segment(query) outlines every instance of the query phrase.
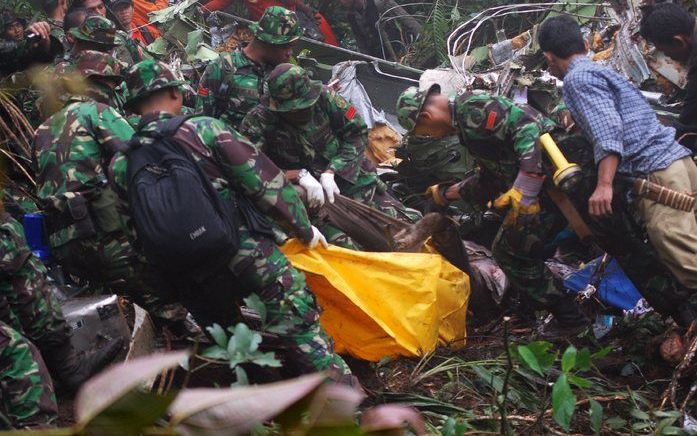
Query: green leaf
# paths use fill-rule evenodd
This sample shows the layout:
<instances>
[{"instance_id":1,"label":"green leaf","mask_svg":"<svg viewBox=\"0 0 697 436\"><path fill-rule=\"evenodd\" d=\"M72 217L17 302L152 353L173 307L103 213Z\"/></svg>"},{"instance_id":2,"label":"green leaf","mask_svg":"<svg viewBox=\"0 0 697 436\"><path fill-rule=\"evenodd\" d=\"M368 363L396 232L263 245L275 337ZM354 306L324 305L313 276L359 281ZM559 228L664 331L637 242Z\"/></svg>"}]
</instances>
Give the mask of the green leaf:
<instances>
[{"instance_id":1,"label":"green leaf","mask_svg":"<svg viewBox=\"0 0 697 436\"><path fill-rule=\"evenodd\" d=\"M202 354L202 356L211 359L223 360L227 360L229 357L227 349L216 345L217 346L212 346L207 348Z\"/></svg>"},{"instance_id":2,"label":"green leaf","mask_svg":"<svg viewBox=\"0 0 697 436\"><path fill-rule=\"evenodd\" d=\"M249 347L249 352L253 352L257 351L262 341L262 337L259 333L255 332L254 331Z\"/></svg>"},{"instance_id":3,"label":"green leaf","mask_svg":"<svg viewBox=\"0 0 697 436\"><path fill-rule=\"evenodd\" d=\"M601 359L608 355L612 350L612 349L613 348L608 346L603 348L595 353L591 354L591 359L594 360Z\"/></svg>"},{"instance_id":4,"label":"green leaf","mask_svg":"<svg viewBox=\"0 0 697 436\"><path fill-rule=\"evenodd\" d=\"M614 430L620 429L626 427L627 423L627 421L626 420L619 417L614 417L607 419L605 422L606 426Z\"/></svg>"},{"instance_id":5,"label":"green leaf","mask_svg":"<svg viewBox=\"0 0 697 436\"><path fill-rule=\"evenodd\" d=\"M641 410L635 408L630 411L630 415L635 418L644 421L650 421L651 419L649 415L645 412Z\"/></svg>"},{"instance_id":6,"label":"green leaf","mask_svg":"<svg viewBox=\"0 0 697 436\"><path fill-rule=\"evenodd\" d=\"M577 349L571 344L565 351L562 357L562 371L566 373L570 372L574 368L576 363Z\"/></svg>"},{"instance_id":7,"label":"green leaf","mask_svg":"<svg viewBox=\"0 0 697 436\"><path fill-rule=\"evenodd\" d=\"M571 419L574 413L576 405L576 398L569 385L566 374L561 374L553 386L552 396L553 414L554 421L567 431L570 429Z\"/></svg>"},{"instance_id":8,"label":"green leaf","mask_svg":"<svg viewBox=\"0 0 697 436\"><path fill-rule=\"evenodd\" d=\"M246 372L241 366L237 366L236 368L235 366L236 381L233 386L245 386L249 385L249 380Z\"/></svg>"},{"instance_id":9,"label":"green leaf","mask_svg":"<svg viewBox=\"0 0 697 436\"><path fill-rule=\"evenodd\" d=\"M584 348L579 351L576 357L576 362L575 367L580 371L586 371L590 370L591 364L591 354L589 348Z\"/></svg>"},{"instance_id":10,"label":"green leaf","mask_svg":"<svg viewBox=\"0 0 697 436\"><path fill-rule=\"evenodd\" d=\"M279 335L284 335L288 333L292 327L292 323L282 322L281 323L267 327L265 330L270 333L278 334Z\"/></svg>"},{"instance_id":11,"label":"green leaf","mask_svg":"<svg viewBox=\"0 0 697 436\"><path fill-rule=\"evenodd\" d=\"M654 415L659 418L673 418L677 419L682 417L683 416L681 412L679 411L672 410L670 411L657 411L653 412Z\"/></svg>"},{"instance_id":12,"label":"green leaf","mask_svg":"<svg viewBox=\"0 0 697 436\"><path fill-rule=\"evenodd\" d=\"M251 331L247 325L243 323L238 323L235 327L233 336L231 339L231 343L234 339L235 344L235 348L237 352L243 353L247 353L255 350L251 350L254 339L254 335L255 333Z\"/></svg>"},{"instance_id":13,"label":"green leaf","mask_svg":"<svg viewBox=\"0 0 697 436\"><path fill-rule=\"evenodd\" d=\"M281 367L282 365L280 361L275 356L274 352L269 352L265 353L260 353L249 360L255 364L260 366L277 367Z\"/></svg>"},{"instance_id":14,"label":"green leaf","mask_svg":"<svg viewBox=\"0 0 697 436\"><path fill-rule=\"evenodd\" d=\"M159 37L145 48L150 53L157 56L164 56L167 52L167 48L168 44L167 40L161 37Z\"/></svg>"},{"instance_id":15,"label":"green leaf","mask_svg":"<svg viewBox=\"0 0 697 436\"><path fill-rule=\"evenodd\" d=\"M223 329L220 325L216 323L211 326L207 327L206 329L209 333L215 342L218 346L223 348L227 348L228 342L228 337Z\"/></svg>"},{"instance_id":16,"label":"green leaf","mask_svg":"<svg viewBox=\"0 0 697 436\"><path fill-rule=\"evenodd\" d=\"M518 346L517 349L519 355L527 367L544 377L546 372L553 364L556 359L556 353L551 353L550 350L553 344L543 341L537 341L524 345Z\"/></svg>"},{"instance_id":17,"label":"green leaf","mask_svg":"<svg viewBox=\"0 0 697 436\"><path fill-rule=\"evenodd\" d=\"M530 350L528 346L521 345L517 347L518 352L524 364L530 369L534 371L541 376L544 376L544 373L534 353Z\"/></svg>"},{"instance_id":18,"label":"green leaf","mask_svg":"<svg viewBox=\"0 0 697 436\"><path fill-rule=\"evenodd\" d=\"M590 419L591 427L595 435L599 435L602 428L603 409L600 403L596 401L591 399L589 402L589 415Z\"/></svg>"},{"instance_id":19,"label":"green leaf","mask_svg":"<svg viewBox=\"0 0 697 436\"><path fill-rule=\"evenodd\" d=\"M572 384L582 389L586 389L592 386L592 382L589 380L572 374L568 374L568 381Z\"/></svg>"},{"instance_id":20,"label":"green leaf","mask_svg":"<svg viewBox=\"0 0 697 436\"><path fill-rule=\"evenodd\" d=\"M267 309L265 304L260 298L257 294L253 293L251 295L243 300L245 302L246 306L258 313L261 319L262 325L266 325L267 315Z\"/></svg>"},{"instance_id":21,"label":"green leaf","mask_svg":"<svg viewBox=\"0 0 697 436\"><path fill-rule=\"evenodd\" d=\"M644 421L640 421L632 425L632 430L639 431L644 430L650 427L652 423Z\"/></svg>"},{"instance_id":22,"label":"green leaf","mask_svg":"<svg viewBox=\"0 0 697 436\"><path fill-rule=\"evenodd\" d=\"M461 20L461 15L459 10L457 6L454 6L451 13L451 19L452 21L457 23L458 22Z\"/></svg>"},{"instance_id":23,"label":"green leaf","mask_svg":"<svg viewBox=\"0 0 697 436\"><path fill-rule=\"evenodd\" d=\"M660 434L663 435L667 436L680 435L688 435L691 433L687 433L684 429L678 427L672 426L668 426L662 429L661 428Z\"/></svg>"}]
</instances>

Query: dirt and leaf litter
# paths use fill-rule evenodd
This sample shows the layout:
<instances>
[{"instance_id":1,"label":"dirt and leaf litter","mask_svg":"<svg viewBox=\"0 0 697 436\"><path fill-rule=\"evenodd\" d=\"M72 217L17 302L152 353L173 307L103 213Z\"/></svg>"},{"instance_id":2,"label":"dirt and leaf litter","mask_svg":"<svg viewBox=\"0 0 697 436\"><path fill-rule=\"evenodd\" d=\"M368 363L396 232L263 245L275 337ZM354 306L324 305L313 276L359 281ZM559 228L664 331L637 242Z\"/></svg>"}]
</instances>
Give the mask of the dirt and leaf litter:
<instances>
[{"instance_id":1,"label":"dirt and leaf litter","mask_svg":"<svg viewBox=\"0 0 697 436\"><path fill-rule=\"evenodd\" d=\"M688 434L682 427L689 428L690 420L697 412L694 401L688 398L694 389L696 363L685 364L682 374L675 374L675 364L667 362L662 356L662 343L676 341L673 331L654 314L641 319L620 323L600 341L587 338L550 342L535 340L530 329L515 328L515 319L505 322L501 319L492 326L470 330L468 347L457 351L442 349L420 359L385 360L375 365L356 368L369 396L366 404L393 402L414 406L423 413L431 430L449 434L521 434ZM676 385L674 406L671 401L670 383Z\"/></svg>"}]
</instances>

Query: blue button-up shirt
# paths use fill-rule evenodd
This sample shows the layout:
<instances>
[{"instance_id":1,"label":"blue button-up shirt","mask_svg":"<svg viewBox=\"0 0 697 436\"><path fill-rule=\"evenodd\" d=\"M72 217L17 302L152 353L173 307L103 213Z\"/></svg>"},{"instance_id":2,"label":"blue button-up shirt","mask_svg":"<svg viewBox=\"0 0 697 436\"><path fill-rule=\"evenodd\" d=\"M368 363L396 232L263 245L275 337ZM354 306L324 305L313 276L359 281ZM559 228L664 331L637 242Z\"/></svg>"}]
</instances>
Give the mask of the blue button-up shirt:
<instances>
[{"instance_id":1,"label":"blue button-up shirt","mask_svg":"<svg viewBox=\"0 0 697 436\"><path fill-rule=\"evenodd\" d=\"M596 164L610 154L616 154L621 158L617 172L627 175L644 175L666 168L675 161L690 155L689 150L676 142L674 129L660 124L651 107L637 88L617 73L581 55L573 59L564 78L563 93L564 101L574 119L594 147L594 155Z\"/></svg>"}]
</instances>

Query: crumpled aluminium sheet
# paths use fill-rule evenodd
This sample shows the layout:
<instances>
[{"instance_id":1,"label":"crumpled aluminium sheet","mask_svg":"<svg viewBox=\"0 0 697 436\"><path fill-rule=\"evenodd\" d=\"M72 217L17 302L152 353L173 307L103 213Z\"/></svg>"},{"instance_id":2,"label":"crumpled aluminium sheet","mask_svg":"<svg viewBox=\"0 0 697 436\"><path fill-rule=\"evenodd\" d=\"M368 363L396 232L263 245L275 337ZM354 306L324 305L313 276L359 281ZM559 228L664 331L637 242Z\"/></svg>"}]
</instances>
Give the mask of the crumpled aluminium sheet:
<instances>
[{"instance_id":1,"label":"crumpled aluminium sheet","mask_svg":"<svg viewBox=\"0 0 697 436\"><path fill-rule=\"evenodd\" d=\"M376 123L385 124L396 130L386 118L383 110L378 111L373 105L367 92L357 77L356 65L366 63L362 61L346 61L334 65L332 69L332 81L338 80L339 88L338 93L352 104L365 121L369 129L372 129Z\"/></svg>"}]
</instances>

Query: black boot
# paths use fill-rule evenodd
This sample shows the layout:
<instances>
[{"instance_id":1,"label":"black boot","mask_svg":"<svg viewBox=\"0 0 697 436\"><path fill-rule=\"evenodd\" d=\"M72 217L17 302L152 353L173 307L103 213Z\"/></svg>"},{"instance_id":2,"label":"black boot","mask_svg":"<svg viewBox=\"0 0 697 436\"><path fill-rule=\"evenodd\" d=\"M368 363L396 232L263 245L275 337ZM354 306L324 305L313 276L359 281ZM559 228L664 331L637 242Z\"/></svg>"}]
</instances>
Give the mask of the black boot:
<instances>
[{"instance_id":1,"label":"black boot","mask_svg":"<svg viewBox=\"0 0 697 436\"><path fill-rule=\"evenodd\" d=\"M554 296L549 298L549 303L546 308L552 313L554 318L551 322L543 326L540 330L540 337L550 339L579 336L589 329L590 325L590 321L580 310L578 305L574 299L567 295Z\"/></svg>"},{"instance_id":2,"label":"black boot","mask_svg":"<svg viewBox=\"0 0 697 436\"><path fill-rule=\"evenodd\" d=\"M41 353L53 378L69 391L75 391L86 381L105 367L112 362L117 355L124 347L124 341L121 337L110 341L101 348L92 350L85 353L78 354L73 347L69 340L59 346L55 346L41 351Z\"/></svg>"}]
</instances>

